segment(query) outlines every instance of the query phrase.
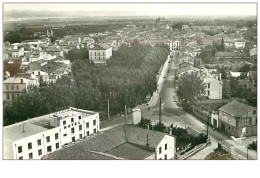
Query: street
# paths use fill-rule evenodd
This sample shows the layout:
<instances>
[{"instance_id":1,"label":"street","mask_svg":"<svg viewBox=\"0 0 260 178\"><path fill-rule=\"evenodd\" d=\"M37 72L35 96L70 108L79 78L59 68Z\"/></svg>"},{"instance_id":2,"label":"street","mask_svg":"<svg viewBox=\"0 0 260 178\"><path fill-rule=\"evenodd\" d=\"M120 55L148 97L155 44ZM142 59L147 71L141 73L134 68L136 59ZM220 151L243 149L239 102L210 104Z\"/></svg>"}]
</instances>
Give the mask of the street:
<instances>
[{"instance_id":1,"label":"street","mask_svg":"<svg viewBox=\"0 0 260 178\"><path fill-rule=\"evenodd\" d=\"M166 75L163 81L160 92L155 92L149 104L144 104L136 107L142 110L142 117L144 118L151 119L153 123L159 122L159 97L162 101L162 121L165 125L169 125L173 124L179 127L190 127L198 132L202 132L206 133L207 126L203 123L197 118L190 114L182 110L177 104L176 97L176 93L175 89L174 84L175 79L174 78L177 68L175 65L178 59L178 53L176 50L173 54L173 58L170 59L170 64L166 73ZM247 152L246 145L241 145L233 140L229 137L218 132L209 127L209 135L214 142L210 148L207 148L207 153L214 152L212 151L216 148L217 142L221 142L223 144L228 148L235 147L238 154L245 159L247 158ZM125 122L124 116L119 117L119 118L108 121L101 122L101 131L106 129L115 127L115 126L124 124ZM255 151L250 151L249 153L250 159L256 159L257 155ZM204 159L204 154L202 157L195 154L193 157L199 159ZM131 116L128 116L127 122L130 123L131 121ZM196 153L201 155L201 152Z\"/></svg>"}]
</instances>

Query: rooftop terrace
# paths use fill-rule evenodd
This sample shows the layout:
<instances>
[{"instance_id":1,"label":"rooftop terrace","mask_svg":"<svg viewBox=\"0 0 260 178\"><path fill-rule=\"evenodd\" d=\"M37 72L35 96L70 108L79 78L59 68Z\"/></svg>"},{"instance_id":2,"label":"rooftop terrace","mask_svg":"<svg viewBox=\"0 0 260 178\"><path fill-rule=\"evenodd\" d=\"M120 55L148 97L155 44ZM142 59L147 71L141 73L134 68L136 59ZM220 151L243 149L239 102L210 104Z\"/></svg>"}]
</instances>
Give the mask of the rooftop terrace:
<instances>
[{"instance_id":1,"label":"rooftop terrace","mask_svg":"<svg viewBox=\"0 0 260 178\"><path fill-rule=\"evenodd\" d=\"M83 118L92 115L96 114L96 112L79 109L70 107L70 108L56 112L49 114L37 117L21 122L8 126L4 127L4 139L10 141L14 141L40 133L48 130L51 129L56 128L50 124L51 117L55 116L56 117L60 117L60 119L73 116L80 113L81 114Z\"/></svg>"}]
</instances>

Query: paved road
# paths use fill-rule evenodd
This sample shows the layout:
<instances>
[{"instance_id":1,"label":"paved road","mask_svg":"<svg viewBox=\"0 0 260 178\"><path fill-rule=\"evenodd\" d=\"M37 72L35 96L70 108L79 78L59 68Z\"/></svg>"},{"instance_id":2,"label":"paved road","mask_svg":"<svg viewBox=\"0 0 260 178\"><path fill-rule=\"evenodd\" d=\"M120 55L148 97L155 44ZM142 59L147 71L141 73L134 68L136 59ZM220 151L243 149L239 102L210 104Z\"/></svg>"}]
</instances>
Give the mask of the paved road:
<instances>
[{"instance_id":1,"label":"paved road","mask_svg":"<svg viewBox=\"0 0 260 178\"><path fill-rule=\"evenodd\" d=\"M166 75L163 82L162 87L160 92L154 95L154 98L152 98L152 102L148 105L145 104L137 107L142 110L142 117L150 119L154 122L159 122L159 96L162 100L162 122L166 125L172 125L170 124L176 125L180 127L190 127L197 131L206 133L207 128L205 124L200 121L195 117L184 111L178 107L175 99L176 93L174 85L176 68L175 64L177 61L178 56L178 52L174 52L173 57L170 61L170 64ZM237 148L238 152L242 157L246 158L247 153L247 149L243 146L240 145L229 137L222 134L209 128L209 134L212 139L216 142L221 142L228 147L232 146ZM124 124L124 117L120 117L111 121L101 122L101 129L111 128L115 126ZM256 152L250 152L250 158L256 158ZM214 149L212 145L210 148L207 148L207 153ZM198 156L197 155L198 159L202 159L203 156ZM129 116L128 118L128 122L132 122ZM150 108L148 111L148 106ZM196 157L196 155L193 156Z\"/></svg>"}]
</instances>

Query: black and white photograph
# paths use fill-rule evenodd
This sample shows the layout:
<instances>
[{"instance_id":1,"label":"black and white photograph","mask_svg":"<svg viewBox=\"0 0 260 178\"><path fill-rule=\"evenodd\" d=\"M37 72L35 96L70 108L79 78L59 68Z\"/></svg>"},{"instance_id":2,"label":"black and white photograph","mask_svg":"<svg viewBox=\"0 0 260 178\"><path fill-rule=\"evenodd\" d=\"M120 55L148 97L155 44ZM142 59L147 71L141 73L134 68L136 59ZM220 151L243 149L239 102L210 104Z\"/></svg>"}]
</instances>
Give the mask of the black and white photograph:
<instances>
[{"instance_id":1,"label":"black and white photograph","mask_svg":"<svg viewBox=\"0 0 260 178\"><path fill-rule=\"evenodd\" d=\"M51 160L167 160L171 162L182 160L238 160L257 160L257 14L258 2L206 3L147 2L143 3L133 2L98 2L35 2L2 2L2 156L2 160L24 160L36 162Z\"/></svg>"}]
</instances>

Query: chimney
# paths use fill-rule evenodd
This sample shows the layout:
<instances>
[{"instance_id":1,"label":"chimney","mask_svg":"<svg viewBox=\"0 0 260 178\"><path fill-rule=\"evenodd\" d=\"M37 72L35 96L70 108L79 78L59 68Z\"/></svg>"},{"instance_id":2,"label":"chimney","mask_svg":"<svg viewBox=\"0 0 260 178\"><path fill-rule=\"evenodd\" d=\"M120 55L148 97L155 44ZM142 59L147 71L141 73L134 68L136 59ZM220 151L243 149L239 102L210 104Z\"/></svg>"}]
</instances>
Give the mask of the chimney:
<instances>
[{"instance_id":1,"label":"chimney","mask_svg":"<svg viewBox=\"0 0 260 178\"><path fill-rule=\"evenodd\" d=\"M21 84L23 84L23 79L21 79Z\"/></svg>"},{"instance_id":2,"label":"chimney","mask_svg":"<svg viewBox=\"0 0 260 178\"><path fill-rule=\"evenodd\" d=\"M172 135L172 128L170 126L169 135Z\"/></svg>"}]
</instances>

